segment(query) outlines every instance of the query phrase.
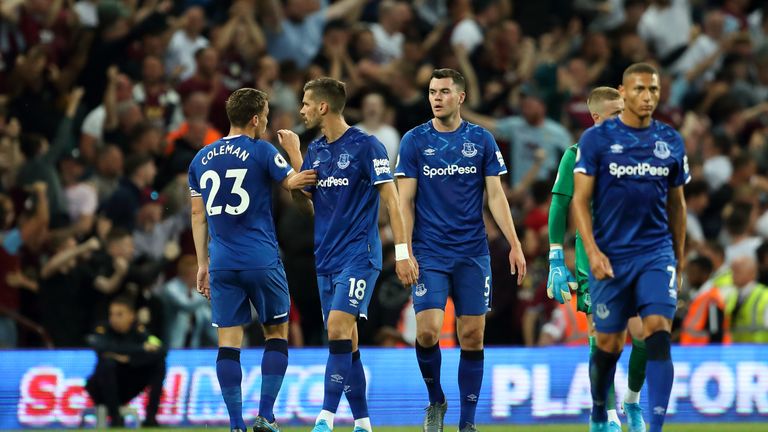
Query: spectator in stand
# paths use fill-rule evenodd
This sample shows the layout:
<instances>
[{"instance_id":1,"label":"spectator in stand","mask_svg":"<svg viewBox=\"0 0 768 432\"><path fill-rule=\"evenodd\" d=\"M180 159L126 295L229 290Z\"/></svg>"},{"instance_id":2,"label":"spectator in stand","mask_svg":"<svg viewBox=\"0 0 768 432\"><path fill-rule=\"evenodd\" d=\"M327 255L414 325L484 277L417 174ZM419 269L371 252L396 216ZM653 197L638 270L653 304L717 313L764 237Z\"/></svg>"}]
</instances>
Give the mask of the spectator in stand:
<instances>
[{"instance_id":1,"label":"spectator in stand","mask_svg":"<svg viewBox=\"0 0 768 432\"><path fill-rule=\"evenodd\" d=\"M210 325L211 319L211 307L207 300L196 292L197 261L193 255L185 255L180 258L177 268L177 277L167 282L161 289L161 294L166 310L166 324L165 339L169 348L196 348L215 345L216 339L215 328Z\"/></svg>"},{"instance_id":2,"label":"spectator in stand","mask_svg":"<svg viewBox=\"0 0 768 432\"><path fill-rule=\"evenodd\" d=\"M362 103L362 114L363 120L355 126L365 132L378 138L386 148L390 161L390 166L395 166L399 147L400 135L396 129L387 123L387 117L391 118L392 114L387 105L384 95L378 92L371 92L364 97Z\"/></svg>"},{"instance_id":3,"label":"spectator in stand","mask_svg":"<svg viewBox=\"0 0 768 432\"><path fill-rule=\"evenodd\" d=\"M117 189L106 202L103 208L103 216L112 221L113 225L130 231L134 228L136 221L136 216L141 205L142 192L153 184L157 171L155 163L150 155L133 155L126 160L125 167L125 173Z\"/></svg>"},{"instance_id":4,"label":"spectator in stand","mask_svg":"<svg viewBox=\"0 0 768 432\"><path fill-rule=\"evenodd\" d=\"M209 40L201 34L206 26L206 21L205 12L202 7L197 6L193 6L186 10L181 20L181 28L176 31L172 36L168 44L165 62L165 71L172 77L177 78L181 81L185 80L193 76L196 72L196 57L199 50L209 46Z\"/></svg>"}]
</instances>

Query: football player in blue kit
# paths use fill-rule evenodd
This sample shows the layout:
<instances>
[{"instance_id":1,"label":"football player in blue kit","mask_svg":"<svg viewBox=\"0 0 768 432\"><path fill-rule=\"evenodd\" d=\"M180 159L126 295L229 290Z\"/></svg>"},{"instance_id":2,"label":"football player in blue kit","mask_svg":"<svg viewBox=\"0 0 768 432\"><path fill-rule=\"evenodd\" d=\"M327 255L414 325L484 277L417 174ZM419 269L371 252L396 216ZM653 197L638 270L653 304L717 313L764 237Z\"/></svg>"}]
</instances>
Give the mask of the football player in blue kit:
<instances>
[{"instance_id":1,"label":"football player in blue kit","mask_svg":"<svg viewBox=\"0 0 768 432\"><path fill-rule=\"evenodd\" d=\"M423 427L428 432L442 431L447 404L440 382L441 357L439 340L447 297L453 297L457 318L458 337L461 348L459 368L460 411L459 428L461 432L475 431L475 413L481 389L484 363L483 346L485 315L490 308L492 282L489 252L483 217L483 198L486 191L490 212L511 247L509 258L511 273L517 275L517 282L521 283L526 271L525 260L500 178L507 170L502 156L492 135L481 127L461 119L460 108L465 98L465 79L459 72L451 69L438 69L433 72L429 87L429 98L434 118L406 133L401 142L396 172L407 236L412 240L412 250L421 274L412 290L417 326L416 351L419 366L428 390L429 400Z\"/></svg>"},{"instance_id":2,"label":"football player in blue kit","mask_svg":"<svg viewBox=\"0 0 768 432\"><path fill-rule=\"evenodd\" d=\"M316 267L322 309L329 340L329 353L325 375L323 408L316 421L314 432L332 431L334 418L342 393L346 395L355 420L354 432L372 431L366 399L366 381L358 347L357 319L365 318L375 284L382 267L382 246L379 234L378 220L380 199L386 205L395 242L396 272L402 282L408 286L417 279L417 270L410 258L403 220L386 150L379 140L346 123L342 114L346 101L345 83L329 78L320 78L306 83L300 114L308 128L320 128L322 136L310 143L301 169L316 169L318 183L301 192L293 191L294 198L307 204L310 196L315 212L314 238Z\"/></svg>"},{"instance_id":3,"label":"football player in blue kit","mask_svg":"<svg viewBox=\"0 0 768 432\"><path fill-rule=\"evenodd\" d=\"M606 400L609 385L614 379L616 365L625 343L627 320L638 313L642 318L647 354L648 407L651 416L650 432L658 432L662 429L673 381L673 366L670 350L670 332L677 301L677 291L684 268L684 248L686 224L686 209L682 186L690 180L684 143L679 133L667 124L651 119L660 95L659 74L653 66L638 62L625 70L620 91L625 100L625 110L617 117L587 130L581 137L576 159L573 203L575 220L588 256L591 270L590 286L597 339L597 350L590 360L590 375L593 404L589 431L608 431Z\"/></svg>"},{"instance_id":4,"label":"football player in blue kit","mask_svg":"<svg viewBox=\"0 0 768 432\"><path fill-rule=\"evenodd\" d=\"M265 131L269 109L267 95L259 90L244 88L233 92L226 102L226 111L231 124L229 135L200 150L189 167L189 179L192 213L192 228L198 264L197 290L212 301L213 324L218 330L219 348L217 362L217 376L230 419L231 431L248 431L242 416L240 349L243 337L243 324L251 323L251 303L255 307L263 327L266 341L261 365L262 381L259 414L253 427L256 432L279 432L273 413L273 406L284 377L288 360L287 341L288 331L289 295L286 277L279 256L272 212L272 182L279 182L286 190L299 189L316 182L316 174L310 170L298 172L303 161L298 140L280 140L291 162L291 167L271 143L258 139Z\"/></svg>"}]
</instances>

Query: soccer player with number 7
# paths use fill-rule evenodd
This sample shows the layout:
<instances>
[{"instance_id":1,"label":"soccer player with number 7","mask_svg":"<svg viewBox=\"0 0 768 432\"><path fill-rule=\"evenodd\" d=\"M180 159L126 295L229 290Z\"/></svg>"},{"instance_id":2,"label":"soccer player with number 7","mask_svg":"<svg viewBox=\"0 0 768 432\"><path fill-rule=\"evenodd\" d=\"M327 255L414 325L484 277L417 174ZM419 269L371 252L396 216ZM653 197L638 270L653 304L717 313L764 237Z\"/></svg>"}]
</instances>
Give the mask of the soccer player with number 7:
<instances>
[{"instance_id":1,"label":"soccer player with number 7","mask_svg":"<svg viewBox=\"0 0 768 432\"><path fill-rule=\"evenodd\" d=\"M291 163L291 167L273 145L259 138L265 132L269 110L267 96L264 92L248 87L233 92L226 102L226 111L231 124L229 135L200 150L188 168L192 213L192 228L198 263L197 290L212 302L213 326L218 328L219 349L216 367L219 384L229 414L231 431L244 432L248 430L242 417L240 349L243 337L243 325L251 322L251 304L255 307L264 330L265 346L261 364L262 380L259 413L254 425L254 432L279 432L273 413L273 406L281 386L288 362L288 317L290 302L287 281L279 255L272 214L272 182L278 182L287 190L299 189L317 182L314 170L298 172L302 162L298 139L280 139ZM279 131L279 137L286 136L286 131Z\"/></svg>"}]
</instances>

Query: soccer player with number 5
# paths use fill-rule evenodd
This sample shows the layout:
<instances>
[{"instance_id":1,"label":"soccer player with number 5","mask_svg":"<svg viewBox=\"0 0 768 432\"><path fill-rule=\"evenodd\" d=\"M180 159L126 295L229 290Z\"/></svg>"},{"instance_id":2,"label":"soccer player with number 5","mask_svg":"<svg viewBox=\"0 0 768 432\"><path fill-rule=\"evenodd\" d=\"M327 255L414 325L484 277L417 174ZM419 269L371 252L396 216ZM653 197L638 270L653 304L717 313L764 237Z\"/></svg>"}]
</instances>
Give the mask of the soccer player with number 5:
<instances>
[{"instance_id":1,"label":"soccer player with number 5","mask_svg":"<svg viewBox=\"0 0 768 432\"><path fill-rule=\"evenodd\" d=\"M266 93L250 88L244 88L233 92L226 103L226 111L231 124L229 135L200 150L190 165L189 174L192 214L192 228L198 263L197 290L211 300L214 326L218 328L219 349L217 363L217 376L230 419L231 431L244 432L248 430L242 417L240 349L243 337L243 325L251 322L251 303L255 307L263 327L266 341L261 366L262 380L259 413L254 425L254 432L279 432L273 413L273 406L281 386L288 362L287 340L288 332L289 295L286 277L279 257L272 213L272 182L279 182L283 188L290 190L303 188L316 182L316 174L311 170L298 172L302 162L298 139L282 139L289 136L286 131L278 131L282 146L290 157L291 167L271 143L258 139L266 129L269 108Z\"/></svg>"}]
</instances>

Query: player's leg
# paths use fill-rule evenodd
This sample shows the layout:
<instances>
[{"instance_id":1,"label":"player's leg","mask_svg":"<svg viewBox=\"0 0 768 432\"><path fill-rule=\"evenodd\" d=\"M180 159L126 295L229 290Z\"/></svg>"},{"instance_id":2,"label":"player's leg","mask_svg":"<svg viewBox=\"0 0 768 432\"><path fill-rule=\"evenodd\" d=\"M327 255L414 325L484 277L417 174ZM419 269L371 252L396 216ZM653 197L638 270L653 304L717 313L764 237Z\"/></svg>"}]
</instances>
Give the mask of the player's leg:
<instances>
[{"instance_id":1,"label":"player's leg","mask_svg":"<svg viewBox=\"0 0 768 432\"><path fill-rule=\"evenodd\" d=\"M358 344L358 331L357 324L353 327L352 342L352 361L349 375L345 381L345 389L344 393L349 403L353 416L355 424L354 432L371 431L372 427L370 421L368 410L366 390L367 384Z\"/></svg>"},{"instance_id":2,"label":"player's leg","mask_svg":"<svg viewBox=\"0 0 768 432\"><path fill-rule=\"evenodd\" d=\"M660 432L663 426L673 381L674 369L671 357L671 349L670 342L672 322L676 307L677 297L676 263L672 257L660 256L654 256L647 263L643 263L646 270L639 278L636 294L638 309L642 318L648 359L647 364L648 398L649 411L651 416L650 432Z\"/></svg>"},{"instance_id":3,"label":"player's leg","mask_svg":"<svg viewBox=\"0 0 768 432\"><path fill-rule=\"evenodd\" d=\"M259 408L259 413L254 423L254 432L275 432L280 431L274 416L273 408L282 384L288 363L288 315L290 307L290 299L286 277L282 265L272 269L264 269L240 272L240 283L248 287L247 291L251 302L256 309L263 328L265 343L261 364L262 379Z\"/></svg>"},{"instance_id":4,"label":"player's leg","mask_svg":"<svg viewBox=\"0 0 768 432\"><path fill-rule=\"evenodd\" d=\"M628 388L624 400L624 411L628 418L629 428L629 432L646 432L646 426L642 414L642 410L639 402L641 389L645 380L646 371L647 353L644 338L642 320L636 316L629 320L628 329L632 339L632 349L629 360L628 381Z\"/></svg>"},{"instance_id":5,"label":"player's leg","mask_svg":"<svg viewBox=\"0 0 768 432\"><path fill-rule=\"evenodd\" d=\"M442 357L439 343L444 316L444 311L451 283L449 275L445 272L452 263L442 259L427 257L417 257L420 266L419 279L412 289L413 306L416 314L416 339L415 348L418 365L428 392L429 404L426 409L423 425L423 431L430 432L443 431L444 417L447 410L447 403L441 384L441 373Z\"/></svg>"},{"instance_id":6,"label":"player's leg","mask_svg":"<svg viewBox=\"0 0 768 432\"><path fill-rule=\"evenodd\" d=\"M609 389L614 381L616 365L622 351L626 334L626 326L627 320L635 306L634 299L628 293L632 280L632 274L629 266L614 263L614 272L617 277L599 281L591 278L590 283L593 317L597 334L597 347L590 359L590 379L593 404L590 427L591 431L607 431L609 426L607 408Z\"/></svg>"},{"instance_id":7,"label":"player's leg","mask_svg":"<svg viewBox=\"0 0 768 432\"><path fill-rule=\"evenodd\" d=\"M213 325L217 327L219 349L216 364L217 376L230 419L230 430L248 430L242 417L242 392L241 388L242 372L240 361L240 350L243 338L243 330L242 325L251 322L250 304L245 290L238 285L238 272L232 271L216 271L210 273L210 287Z\"/></svg>"},{"instance_id":8,"label":"player's leg","mask_svg":"<svg viewBox=\"0 0 768 432\"><path fill-rule=\"evenodd\" d=\"M367 317L367 307L370 301L379 271L368 268L354 268L344 270L330 278L325 278L321 283L319 278L321 293L321 300L325 315L329 342L329 356L326 366L323 408L316 421L314 432L323 432L333 429L333 422L345 385L345 381L349 379L352 364L353 338L358 316Z\"/></svg>"},{"instance_id":9,"label":"player's leg","mask_svg":"<svg viewBox=\"0 0 768 432\"><path fill-rule=\"evenodd\" d=\"M484 345L485 315L490 308L492 282L489 256L458 259L453 274L453 295L457 318L457 331L461 349L458 376L461 406L459 424L460 431L475 431L475 414L481 389L484 365Z\"/></svg>"}]
</instances>

